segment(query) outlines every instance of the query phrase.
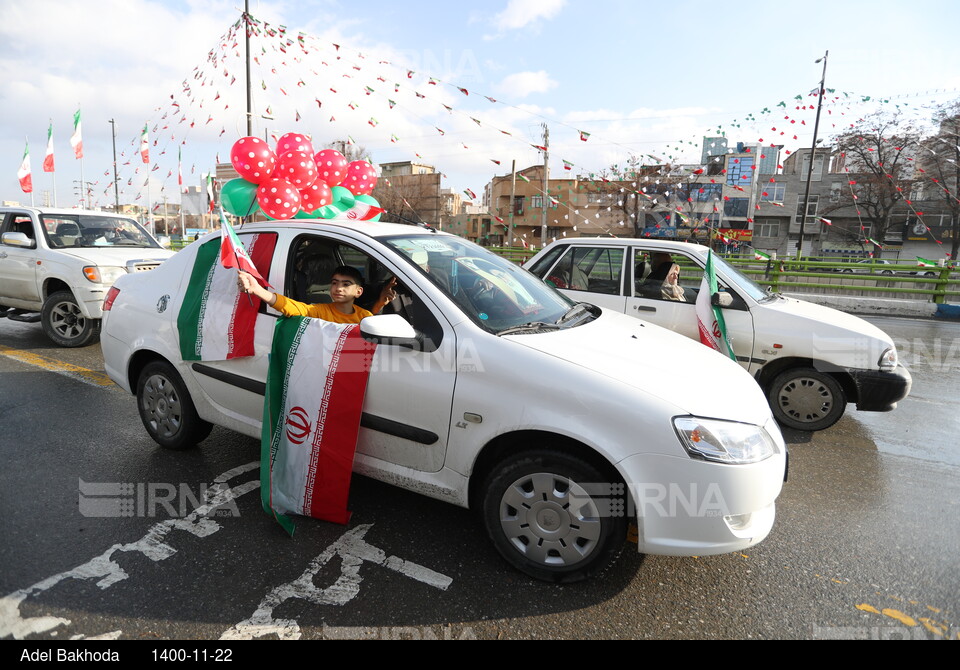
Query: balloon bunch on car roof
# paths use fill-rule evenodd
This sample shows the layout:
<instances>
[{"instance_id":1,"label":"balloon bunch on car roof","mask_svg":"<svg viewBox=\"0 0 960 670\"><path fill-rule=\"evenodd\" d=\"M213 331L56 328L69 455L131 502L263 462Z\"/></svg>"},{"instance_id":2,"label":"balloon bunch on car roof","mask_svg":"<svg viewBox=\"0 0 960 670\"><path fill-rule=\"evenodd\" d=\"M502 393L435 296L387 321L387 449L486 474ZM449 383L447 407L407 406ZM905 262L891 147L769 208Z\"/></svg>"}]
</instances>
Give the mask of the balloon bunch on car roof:
<instances>
[{"instance_id":1,"label":"balloon bunch on car roof","mask_svg":"<svg viewBox=\"0 0 960 670\"><path fill-rule=\"evenodd\" d=\"M291 219L296 218L378 220L383 211L371 194L377 183L376 170L369 162L360 160L349 162L341 152L330 148L314 152L310 139L302 133L287 133L280 137L274 150L265 140L255 137L244 137L236 141L231 150L231 162L240 177L223 184L221 195L222 207L231 214L244 217L260 211L269 219Z\"/></svg>"}]
</instances>

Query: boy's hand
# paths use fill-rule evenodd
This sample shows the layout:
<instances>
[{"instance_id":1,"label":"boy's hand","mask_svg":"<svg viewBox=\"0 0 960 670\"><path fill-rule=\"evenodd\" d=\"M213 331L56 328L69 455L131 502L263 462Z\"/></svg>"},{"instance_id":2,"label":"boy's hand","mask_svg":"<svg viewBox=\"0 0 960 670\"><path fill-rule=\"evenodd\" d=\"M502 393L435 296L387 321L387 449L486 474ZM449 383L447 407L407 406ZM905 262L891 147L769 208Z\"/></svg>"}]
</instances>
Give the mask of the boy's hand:
<instances>
[{"instance_id":1,"label":"boy's hand","mask_svg":"<svg viewBox=\"0 0 960 670\"><path fill-rule=\"evenodd\" d=\"M380 302L385 303L392 302L397 296L395 286L397 282L397 278L393 277L383 288L380 295Z\"/></svg>"}]
</instances>

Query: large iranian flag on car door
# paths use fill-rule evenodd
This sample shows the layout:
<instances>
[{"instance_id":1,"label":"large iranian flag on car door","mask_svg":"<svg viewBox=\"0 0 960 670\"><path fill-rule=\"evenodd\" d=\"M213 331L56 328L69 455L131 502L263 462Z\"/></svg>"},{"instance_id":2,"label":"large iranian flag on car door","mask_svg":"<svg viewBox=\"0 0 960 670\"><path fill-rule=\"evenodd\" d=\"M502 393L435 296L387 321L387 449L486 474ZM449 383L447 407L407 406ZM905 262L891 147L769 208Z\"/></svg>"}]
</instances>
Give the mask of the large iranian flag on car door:
<instances>
[{"instance_id":1,"label":"large iranian flag on car door","mask_svg":"<svg viewBox=\"0 0 960 670\"><path fill-rule=\"evenodd\" d=\"M291 536L295 527L288 514L303 515L343 524L350 520L347 505L351 475L368 375L375 345L364 340L356 324L340 324L304 317L280 318L276 325L267 378L261 438L261 500L264 510L272 515Z\"/></svg>"},{"instance_id":2,"label":"large iranian flag on car door","mask_svg":"<svg viewBox=\"0 0 960 670\"><path fill-rule=\"evenodd\" d=\"M215 361L254 355L254 329L261 300L253 296L241 293L238 286L237 269L225 267L221 262L221 237L200 244L195 257L194 265L177 319L181 356L183 360ZM276 232L244 235L248 255L261 274L268 276L277 239Z\"/></svg>"}]
</instances>

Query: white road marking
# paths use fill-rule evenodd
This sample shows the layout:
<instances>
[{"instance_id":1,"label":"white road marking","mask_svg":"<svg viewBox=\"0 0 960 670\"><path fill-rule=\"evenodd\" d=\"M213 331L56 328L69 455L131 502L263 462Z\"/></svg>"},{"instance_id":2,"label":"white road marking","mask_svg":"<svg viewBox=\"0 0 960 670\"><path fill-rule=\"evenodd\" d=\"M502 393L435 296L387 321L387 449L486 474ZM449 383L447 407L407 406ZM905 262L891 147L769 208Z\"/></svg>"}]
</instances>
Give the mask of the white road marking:
<instances>
[{"instance_id":1,"label":"white road marking","mask_svg":"<svg viewBox=\"0 0 960 670\"><path fill-rule=\"evenodd\" d=\"M23 618L20 613L20 604L29 597L34 597L67 580L74 579L82 580L99 579L97 586L104 590L129 576L113 557L116 552L133 552L140 553L154 561L164 560L178 551L164 541L173 529L186 531L198 537L206 537L220 530L222 525L207 517L221 507L234 504L235 499L260 487L259 479L246 482L233 487L227 486L227 481L246 472L259 469L259 461L254 461L221 473L207 491L205 503L183 518L167 520L153 525L142 538L133 543L113 545L102 554L71 570L52 576L24 589L19 590L0 598L0 638L11 636L15 639L23 639L29 635L46 633L61 625L69 625L71 620L50 616ZM120 635L120 630L105 635Z\"/></svg>"},{"instance_id":2,"label":"white road marking","mask_svg":"<svg viewBox=\"0 0 960 670\"><path fill-rule=\"evenodd\" d=\"M288 600L295 598L319 605L343 606L358 594L362 580L359 570L364 561L379 565L438 589L445 590L453 583L451 578L415 563L392 556L366 542L363 538L373 525L367 524L348 531L313 560L301 576L294 581L278 586L265 596L252 616L230 628L220 638L224 640L251 639L272 635L282 639L300 639L301 633L298 621L290 619L273 619L274 610ZM335 556L340 556L341 574L334 583L323 589L317 588L313 581L318 571Z\"/></svg>"}]
</instances>

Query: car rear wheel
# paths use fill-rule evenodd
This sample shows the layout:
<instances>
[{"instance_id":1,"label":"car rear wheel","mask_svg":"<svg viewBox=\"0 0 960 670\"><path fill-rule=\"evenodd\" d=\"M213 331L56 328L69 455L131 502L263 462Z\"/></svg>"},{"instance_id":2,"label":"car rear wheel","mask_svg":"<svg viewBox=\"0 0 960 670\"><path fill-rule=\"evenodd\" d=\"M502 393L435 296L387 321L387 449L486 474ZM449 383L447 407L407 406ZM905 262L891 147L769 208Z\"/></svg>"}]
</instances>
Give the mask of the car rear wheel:
<instances>
[{"instance_id":1,"label":"car rear wheel","mask_svg":"<svg viewBox=\"0 0 960 670\"><path fill-rule=\"evenodd\" d=\"M813 431L825 429L835 424L843 415L846 405L845 395L839 383L831 376L820 372L812 368L795 368L782 373L775 378L769 389L768 398L774 416L781 425L800 430Z\"/></svg>"},{"instance_id":2,"label":"car rear wheel","mask_svg":"<svg viewBox=\"0 0 960 670\"><path fill-rule=\"evenodd\" d=\"M583 460L560 453L537 451L503 461L488 475L483 492L482 511L485 527L498 551L514 567L535 578L552 582L574 582L599 574L614 562L624 547L627 528L626 510L620 504L626 495L611 495L619 481L615 482Z\"/></svg>"},{"instance_id":3,"label":"car rear wheel","mask_svg":"<svg viewBox=\"0 0 960 670\"><path fill-rule=\"evenodd\" d=\"M137 401L139 413L144 426L152 439L164 448L176 450L186 449L194 446L208 436L213 426L200 418L180 376L170 364L164 361L154 361L145 366L139 377L137 387Z\"/></svg>"},{"instance_id":4,"label":"car rear wheel","mask_svg":"<svg viewBox=\"0 0 960 670\"><path fill-rule=\"evenodd\" d=\"M96 342L99 338L101 326L101 320L85 317L80 310L75 297L70 291L59 291L50 295L43 304L41 312L41 324L45 333L53 342L62 347L80 347Z\"/></svg>"}]
</instances>

